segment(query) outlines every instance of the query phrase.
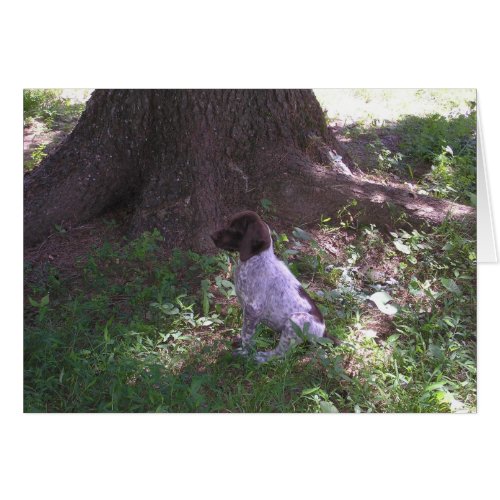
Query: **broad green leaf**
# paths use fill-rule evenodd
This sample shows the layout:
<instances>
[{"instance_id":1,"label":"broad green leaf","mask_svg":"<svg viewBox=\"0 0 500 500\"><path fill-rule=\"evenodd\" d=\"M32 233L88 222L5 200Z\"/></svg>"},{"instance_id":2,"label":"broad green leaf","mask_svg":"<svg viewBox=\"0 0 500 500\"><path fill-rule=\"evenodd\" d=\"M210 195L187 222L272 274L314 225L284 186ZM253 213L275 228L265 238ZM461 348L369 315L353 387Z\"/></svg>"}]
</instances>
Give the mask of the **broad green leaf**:
<instances>
[{"instance_id":1,"label":"broad green leaf","mask_svg":"<svg viewBox=\"0 0 500 500\"><path fill-rule=\"evenodd\" d=\"M297 238L305 240L311 240L313 239L312 235L305 231L300 228L296 227L295 227L293 231L293 235Z\"/></svg>"},{"instance_id":2,"label":"broad green leaf","mask_svg":"<svg viewBox=\"0 0 500 500\"><path fill-rule=\"evenodd\" d=\"M321 345L332 345L333 341L327 337L318 337L314 335L310 334L306 337L313 343L315 343Z\"/></svg>"},{"instance_id":3,"label":"broad green leaf","mask_svg":"<svg viewBox=\"0 0 500 500\"><path fill-rule=\"evenodd\" d=\"M307 340L308 338L307 336L309 328L309 323L305 323L304 327L302 328L296 323L292 320L291 321L292 327L294 331L300 339Z\"/></svg>"},{"instance_id":4,"label":"broad green leaf","mask_svg":"<svg viewBox=\"0 0 500 500\"><path fill-rule=\"evenodd\" d=\"M457 326L457 322L452 318L448 317L444 317L443 320L444 323L453 328Z\"/></svg>"},{"instance_id":5,"label":"broad green leaf","mask_svg":"<svg viewBox=\"0 0 500 500\"><path fill-rule=\"evenodd\" d=\"M208 295L205 291L205 293L203 293L203 301L202 306L204 315L207 316L209 312L209 302Z\"/></svg>"},{"instance_id":6,"label":"broad green leaf","mask_svg":"<svg viewBox=\"0 0 500 500\"><path fill-rule=\"evenodd\" d=\"M414 278L410 281L408 288L409 292L413 295L419 297L419 296L423 296L424 294L423 290L421 290L419 282Z\"/></svg>"},{"instance_id":7,"label":"broad green leaf","mask_svg":"<svg viewBox=\"0 0 500 500\"><path fill-rule=\"evenodd\" d=\"M448 251L452 249L453 247L453 243L449 241L441 248L445 251Z\"/></svg>"},{"instance_id":8,"label":"broad green leaf","mask_svg":"<svg viewBox=\"0 0 500 500\"><path fill-rule=\"evenodd\" d=\"M386 341L388 343L392 343L396 341L400 336L399 334L394 334L390 336L389 336Z\"/></svg>"},{"instance_id":9,"label":"broad green leaf","mask_svg":"<svg viewBox=\"0 0 500 500\"><path fill-rule=\"evenodd\" d=\"M40 304L30 297L28 297L30 303L33 307L37 307L37 309L40 305Z\"/></svg>"},{"instance_id":10,"label":"broad green leaf","mask_svg":"<svg viewBox=\"0 0 500 500\"><path fill-rule=\"evenodd\" d=\"M48 294L42 298L40 302L40 306L43 306L41 307L48 305L49 301L49 296Z\"/></svg>"},{"instance_id":11,"label":"broad green leaf","mask_svg":"<svg viewBox=\"0 0 500 500\"><path fill-rule=\"evenodd\" d=\"M161 309L164 313L170 315L174 315L179 314L179 309L171 304L166 304L162 306ZM170 307L167 306L172 306Z\"/></svg>"},{"instance_id":12,"label":"broad green leaf","mask_svg":"<svg viewBox=\"0 0 500 500\"><path fill-rule=\"evenodd\" d=\"M272 204L272 202L268 199L262 199L260 202L264 210L269 210Z\"/></svg>"},{"instance_id":13,"label":"broad green leaf","mask_svg":"<svg viewBox=\"0 0 500 500\"><path fill-rule=\"evenodd\" d=\"M386 292L376 292L369 297L369 300L373 301L381 312L385 314L392 315L396 314L398 310L396 306L387 303L394 299Z\"/></svg>"},{"instance_id":14,"label":"broad green leaf","mask_svg":"<svg viewBox=\"0 0 500 500\"><path fill-rule=\"evenodd\" d=\"M108 324L106 324L104 328L103 333L104 339L106 343L109 343L110 339L108 328Z\"/></svg>"},{"instance_id":15,"label":"broad green leaf","mask_svg":"<svg viewBox=\"0 0 500 500\"><path fill-rule=\"evenodd\" d=\"M401 240L395 240L393 243L399 251L405 254L409 254L411 253L411 249L408 246L401 242Z\"/></svg>"},{"instance_id":16,"label":"broad green leaf","mask_svg":"<svg viewBox=\"0 0 500 500\"><path fill-rule=\"evenodd\" d=\"M338 409L329 401L320 401L320 407L322 412L325 413L339 413Z\"/></svg>"},{"instance_id":17,"label":"broad green leaf","mask_svg":"<svg viewBox=\"0 0 500 500\"><path fill-rule=\"evenodd\" d=\"M445 384L445 382L441 381L442 382L438 382L428 385L425 390L428 392L430 392L439 388L442 388Z\"/></svg>"},{"instance_id":18,"label":"broad green leaf","mask_svg":"<svg viewBox=\"0 0 500 500\"><path fill-rule=\"evenodd\" d=\"M437 345L433 343L430 343L428 350L429 354L434 358L443 358L444 354L444 352L442 348Z\"/></svg>"},{"instance_id":19,"label":"broad green leaf","mask_svg":"<svg viewBox=\"0 0 500 500\"><path fill-rule=\"evenodd\" d=\"M460 295L463 293L462 292L460 288L453 279L445 278L441 278L440 280L443 286L449 291L456 295Z\"/></svg>"},{"instance_id":20,"label":"broad green leaf","mask_svg":"<svg viewBox=\"0 0 500 500\"><path fill-rule=\"evenodd\" d=\"M314 388L304 389L301 394L303 396L315 393L321 388L318 387L312 387Z\"/></svg>"},{"instance_id":21,"label":"broad green leaf","mask_svg":"<svg viewBox=\"0 0 500 500\"><path fill-rule=\"evenodd\" d=\"M180 311L179 308L170 303L166 303L162 305L157 304L157 306L164 314L173 315L179 314Z\"/></svg>"}]
</instances>

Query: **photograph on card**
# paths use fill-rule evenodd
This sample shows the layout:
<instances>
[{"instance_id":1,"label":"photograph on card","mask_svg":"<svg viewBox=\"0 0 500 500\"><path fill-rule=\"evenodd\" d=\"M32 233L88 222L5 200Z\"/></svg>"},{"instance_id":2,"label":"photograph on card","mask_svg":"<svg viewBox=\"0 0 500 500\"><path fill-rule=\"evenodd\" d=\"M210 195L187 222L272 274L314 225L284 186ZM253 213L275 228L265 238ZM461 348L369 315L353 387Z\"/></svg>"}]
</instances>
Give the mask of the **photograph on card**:
<instances>
[{"instance_id":1,"label":"photograph on card","mask_svg":"<svg viewBox=\"0 0 500 500\"><path fill-rule=\"evenodd\" d=\"M160 412L173 413L476 413L476 169L477 127L475 89L88 89L28 88L23 90L24 254L24 412L28 413Z\"/></svg>"}]
</instances>

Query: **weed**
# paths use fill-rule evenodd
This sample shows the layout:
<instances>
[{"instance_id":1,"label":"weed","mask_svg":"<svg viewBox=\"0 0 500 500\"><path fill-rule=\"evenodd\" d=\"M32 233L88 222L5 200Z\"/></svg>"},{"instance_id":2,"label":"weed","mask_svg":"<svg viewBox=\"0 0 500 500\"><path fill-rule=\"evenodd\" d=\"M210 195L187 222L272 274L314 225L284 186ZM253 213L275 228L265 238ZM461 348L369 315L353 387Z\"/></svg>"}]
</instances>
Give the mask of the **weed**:
<instances>
[{"instance_id":1,"label":"weed","mask_svg":"<svg viewBox=\"0 0 500 500\"><path fill-rule=\"evenodd\" d=\"M440 115L430 115L426 117L407 117L398 123L398 128L401 135L401 154L412 162L430 164L431 168L424 178L422 185L424 190L438 197L446 198L464 203L471 203L476 190L476 113L472 108L469 113L456 116L444 117Z\"/></svg>"},{"instance_id":2,"label":"weed","mask_svg":"<svg viewBox=\"0 0 500 500\"><path fill-rule=\"evenodd\" d=\"M56 106L60 99L61 90L56 89L23 89L24 126L26 126L36 118L39 117L45 120L50 120L53 115Z\"/></svg>"},{"instance_id":3,"label":"weed","mask_svg":"<svg viewBox=\"0 0 500 500\"><path fill-rule=\"evenodd\" d=\"M352 199L350 202L340 209L339 209L337 213L337 217L340 223L340 227L344 229L351 229L356 230L358 226L357 215L358 215L354 209L358 203L356 199Z\"/></svg>"},{"instance_id":4,"label":"weed","mask_svg":"<svg viewBox=\"0 0 500 500\"><path fill-rule=\"evenodd\" d=\"M273 208L272 206L272 202L268 199L264 199L260 200L260 203L264 214L268 214L272 212Z\"/></svg>"},{"instance_id":5,"label":"weed","mask_svg":"<svg viewBox=\"0 0 500 500\"><path fill-rule=\"evenodd\" d=\"M37 167L41 162L47 155L45 151L47 144L39 144L34 150L31 155L31 160L25 163L25 167L27 171L30 171Z\"/></svg>"}]
</instances>

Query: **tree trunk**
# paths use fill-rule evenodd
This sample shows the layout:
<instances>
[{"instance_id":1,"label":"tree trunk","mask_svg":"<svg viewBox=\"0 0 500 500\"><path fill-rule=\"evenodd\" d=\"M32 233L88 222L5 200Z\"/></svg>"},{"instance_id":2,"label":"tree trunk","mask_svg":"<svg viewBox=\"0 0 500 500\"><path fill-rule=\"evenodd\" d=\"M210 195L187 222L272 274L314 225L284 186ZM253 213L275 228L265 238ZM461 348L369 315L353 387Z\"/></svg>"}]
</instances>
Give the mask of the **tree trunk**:
<instances>
[{"instance_id":1,"label":"tree trunk","mask_svg":"<svg viewBox=\"0 0 500 500\"><path fill-rule=\"evenodd\" d=\"M65 142L34 171L25 177L25 245L30 246L39 242L58 224L70 226L84 222L119 204L125 204L130 210L130 230L134 234L157 227L170 245L205 250L213 247L208 235L229 215L239 210L256 208L262 199L269 198L278 215L297 224L318 220L321 215L332 215L353 198L358 200L363 222L386 222L395 207L405 212L409 223L441 222L448 213L453 217L474 218L473 209L445 201L414 195L407 190L371 183L352 175L336 161L331 150L335 145L327 127L323 113L311 90L98 90L93 93L79 122Z\"/></svg>"}]
</instances>

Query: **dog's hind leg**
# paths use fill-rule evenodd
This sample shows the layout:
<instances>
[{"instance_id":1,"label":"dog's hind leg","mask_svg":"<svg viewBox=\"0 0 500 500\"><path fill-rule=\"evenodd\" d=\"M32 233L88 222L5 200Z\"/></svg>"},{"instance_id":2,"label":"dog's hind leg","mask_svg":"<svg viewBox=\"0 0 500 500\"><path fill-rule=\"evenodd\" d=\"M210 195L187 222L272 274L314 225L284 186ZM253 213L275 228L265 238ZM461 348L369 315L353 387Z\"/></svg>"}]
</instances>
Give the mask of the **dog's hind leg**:
<instances>
[{"instance_id":1,"label":"dog's hind leg","mask_svg":"<svg viewBox=\"0 0 500 500\"><path fill-rule=\"evenodd\" d=\"M285 327L282 331L278 345L275 349L268 351L263 351L257 352L255 358L258 363L261 363L269 360L275 357L283 357L288 352L290 348L301 343L303 340L296 330L297 328L305 334L314 335L319 337L323 336L324 329L324 325L317 322L314 316L313 316L308 313L293 313L287 322Z\"/></svg>"}]
</instances>

